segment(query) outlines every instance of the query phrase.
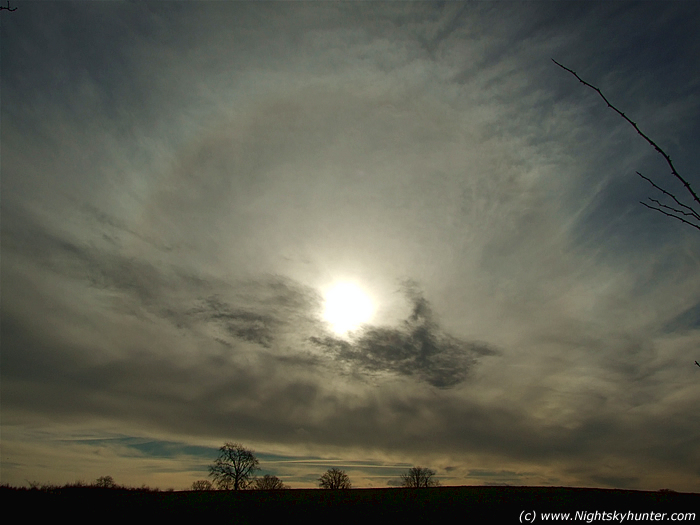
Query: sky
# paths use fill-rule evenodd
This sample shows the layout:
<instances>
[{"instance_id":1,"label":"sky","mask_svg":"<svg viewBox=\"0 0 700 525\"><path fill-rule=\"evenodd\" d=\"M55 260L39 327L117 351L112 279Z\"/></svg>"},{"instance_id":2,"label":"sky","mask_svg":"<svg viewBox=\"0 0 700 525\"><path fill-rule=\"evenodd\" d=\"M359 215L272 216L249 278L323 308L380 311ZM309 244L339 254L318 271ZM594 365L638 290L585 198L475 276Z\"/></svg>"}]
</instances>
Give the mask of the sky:
<instances>
[{"instance_id":1,"label":"sky","mask_svg":"<svg viewBox=\"0 0 700 525\"><path fill-rule=\"evenodd\" d=\"M293 488L314 487L326 468L344 468L355 487L392 487L411 465L432 468L443 485L528 485L700 491L700 297L700 230L640 205L665 196L635 173L640 172L689 205L691 200L662 157L594 92L551 61L555 59L595 86L671 156L678 172L700 190L700 40L697 2L77 2L17 0L0 13L1 73L1 413L0 482L23 487L30 481L59 484L111 475L118 484L183 489L206 476L221 444L234 441L256 451L263 474L275 474ZM342 305L365 304L355 317L335 322L328 314L332 296Z\"/></svg>"}]
</instances>

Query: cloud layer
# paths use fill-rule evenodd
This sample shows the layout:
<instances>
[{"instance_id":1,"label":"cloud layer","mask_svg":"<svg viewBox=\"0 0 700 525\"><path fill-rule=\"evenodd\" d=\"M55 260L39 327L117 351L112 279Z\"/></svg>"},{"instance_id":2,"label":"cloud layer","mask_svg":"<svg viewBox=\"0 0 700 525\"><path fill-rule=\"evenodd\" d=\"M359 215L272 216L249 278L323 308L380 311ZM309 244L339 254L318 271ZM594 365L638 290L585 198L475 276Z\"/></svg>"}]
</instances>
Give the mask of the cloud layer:
<instances>
[{"instance_id":1,"label":"cloud layer","mask_svg":"<svg viewBox=\"0 0 700 525\"><path fill-rule=\"evenodd\" d=\"M554 57L592 82L671 154L680 172L698 189L699 75L688 65L700 54L695 3L548 3L274 4L202 2L193 8L173 3L25 3L14 13L2 12L2 318L3 482L22 484L27 478L60 483L110 474L119 482L184 487L206 474L207 456L225 441L241 441L258 450L267 469L293 486L311 486L328 466L347 466L355 486L385 486L414 463L434 468L443 484L543 484L693 490L700 478L697 351L700 340L700 241L696 231L639 205L654 190L634 173L638 170L678 192L662 159L592 92L550 61ZM375 317L348 338L334 335L322 318L325 291L343 281L357 282L374 301Z\"/></svg>"}]
</instances>

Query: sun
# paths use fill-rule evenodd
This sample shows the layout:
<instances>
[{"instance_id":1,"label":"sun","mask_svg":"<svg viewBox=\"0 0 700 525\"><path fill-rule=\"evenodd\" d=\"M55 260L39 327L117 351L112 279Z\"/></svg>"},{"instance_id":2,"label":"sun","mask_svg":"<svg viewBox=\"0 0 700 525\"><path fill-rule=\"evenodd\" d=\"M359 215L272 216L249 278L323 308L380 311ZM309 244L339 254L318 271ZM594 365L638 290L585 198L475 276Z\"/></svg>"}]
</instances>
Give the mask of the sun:
<instances>
[{"instance_id":1,"label":"sun","mask_svg":"<svg viewBox=\"0 0 700 525\"><path fill-rule=\"evenodd\" d=\"M339 335L343 335L350 331L355 330L361 325L370 320L374 310L371 300L362 290L359 286L348 282L342 282L331 287L327 292L325 296L325 306L324 319L330 323L334 332Z\"/></svg>"}]
</instances>

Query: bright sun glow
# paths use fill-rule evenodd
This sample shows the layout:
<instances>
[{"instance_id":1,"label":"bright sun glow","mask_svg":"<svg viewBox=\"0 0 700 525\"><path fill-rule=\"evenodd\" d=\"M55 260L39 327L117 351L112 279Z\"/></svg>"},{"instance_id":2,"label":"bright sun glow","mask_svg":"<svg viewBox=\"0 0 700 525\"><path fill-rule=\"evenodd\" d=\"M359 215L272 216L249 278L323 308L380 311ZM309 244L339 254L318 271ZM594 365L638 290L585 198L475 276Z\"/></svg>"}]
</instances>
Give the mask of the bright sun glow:
<instances>
[{"instance_id":1,"label":"bright sun glow","mask_svg":"<svg viewBox=\"0 0 700 525\"><path fill-rule=\"evenodd\" d=\"M324 319L331 324L334 331L338 334L343 334L356 329L362 324L367 322L371 318L373 311L373 307L370 298L357 286L350 283L340 283L331 288L326 294Z\"/></svg>"}]
</instances>

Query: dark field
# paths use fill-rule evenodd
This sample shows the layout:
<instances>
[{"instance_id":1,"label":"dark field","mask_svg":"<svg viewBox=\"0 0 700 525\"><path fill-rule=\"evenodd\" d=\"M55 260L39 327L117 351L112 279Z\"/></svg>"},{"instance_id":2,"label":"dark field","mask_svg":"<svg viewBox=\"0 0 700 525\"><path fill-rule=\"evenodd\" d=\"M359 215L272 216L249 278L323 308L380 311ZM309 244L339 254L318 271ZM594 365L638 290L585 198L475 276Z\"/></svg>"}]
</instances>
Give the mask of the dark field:
<instances>
[{"instance_id":1,"label":"dark field","mask_svg":"<svg viewBox=\"0 0 700 525\"><path fill-rule=\"evenodd\" d=\"M696 516L685 516L684 523L694 523L700 520L700 494L546 487L446 487L423 489L355 489L343 491L312 489L295 489L279 491L202 491L163 492L85 487L59 488L48 491L19 489L3 487L0 491L5 512L14 506L24 515L57 517L64 514L75 517L142 517L146 516L175 517L199 520L213 518L224 519L226 523L256 523L273 516L288 518L298 517L303 520L320 519L346 523L374 517L413 523L445 519L457 524L472 517L490 521L501 517L506 523L544 522L542 513L571 512L571 522L603 522L620 523L620 514L635 513L666 513L665 518L658 515L639 520L628 514L624 522L645 523L649 521L671 521L671 514L695 512ZM575 515L577 511L618 513L618 517L592 519ZM535 519L521 519L522 512L535 512Z\"/></svg>"}]
</instances>

